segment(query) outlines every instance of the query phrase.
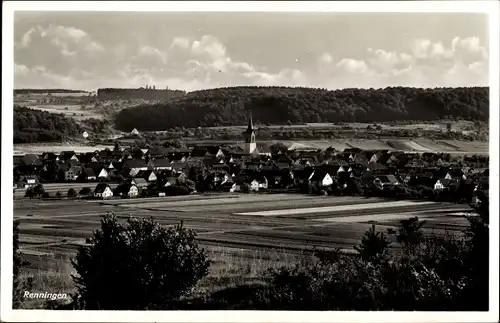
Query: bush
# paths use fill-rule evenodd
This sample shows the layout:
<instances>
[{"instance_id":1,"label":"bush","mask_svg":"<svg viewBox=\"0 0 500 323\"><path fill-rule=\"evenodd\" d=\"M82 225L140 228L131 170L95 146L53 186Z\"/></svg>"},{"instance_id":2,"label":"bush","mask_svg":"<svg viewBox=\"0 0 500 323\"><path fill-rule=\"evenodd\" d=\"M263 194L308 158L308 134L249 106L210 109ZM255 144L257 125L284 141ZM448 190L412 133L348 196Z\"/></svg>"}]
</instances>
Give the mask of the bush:
<instances>
[{"instance_id":1,"label":"bush","mask_svg":"<svg viewBox=\"0 0 500 323\"><path fill-rule=\"evenodd\" d=\"M91 193L92 192L91 188L87 187L82 188L79 192L79 195L87 195Z\"/></svg>"},{"instance_id":2,"label":"bush","mask_svg":"<svg viewBox=\"0 0 500 323\"><path fill-rule=\"evenodd\" d=\"M130 310L167 309L172 302L189 293L198 281L207 275L210 263L203 249L199 249L195 239L196 232L184 228L182 224L167 228L162 227L151 219L142 219L130 218L125 225L120 224L113 214L108 214L101 221L101 229L94 232L93 236L87 240L88 245L79 248L76 258L72 263L77 273L73 278L77 286L77 293L73 299L87 310Z\"/></svg>"},{"instance_id":3,"label":"bush","mask_svg":"<svg viewBox=\"0 0 500 323\"><path fill-rule=\"evenodd\" d=\"M30 290L32 285L32 280L29 280L23 283L20 279L20 271L22 267L29 265L29 262L23 260L19 251L19 226L20 222L17 220L13 222L13 283L12 306L13 309L17 309L21 307L23 298L22 294L26 290Z\"/></svg>"},{"instance_id":4,"label":"bush","mask_svg":"<svg viewBox=\"0 0 500 323\"><path fill-rule=\"evenodd\" d=\"M57 191L55 195L56 198L61 198L62 197L62 193L59 191Z\"/></svg>"},{"instance_id":5,"label":"bush","mask_svg":"<svg viewBox=\"0 0 500 323\"><path fill-rule=\"evenodd\" d=\"M478 216L469 217L470 226L465 232L464 236L452 236L448 234L443 236L425 235L421 229L425 222L419 221L416 217L401 221L401 225L394 233L403 253L389 252L389 242L384 234L376 232L374 226L365 233L360 246L356 247L359 252L358 256L342 255L337 252L331 253L316 254L314 258L289 268L282 268L272 273L270 282L259 308L264 309L299 310L401 310L480 311L488 310L488 298L489 282L488 273L489 237L488 222L489 216L487 197L483 194L481 198L486 201L477 207Z\"/></svg>"},{"instance_id":6,"label":"bush","mask_svg":"<svg viewBox=\"0 0 500 323\"><path fill-rule=\"evenodd\" d=\"M70 188L67 193L67 197L75 197L76 195L76 191L72 188Z\"/></svg>"}]
</instances>

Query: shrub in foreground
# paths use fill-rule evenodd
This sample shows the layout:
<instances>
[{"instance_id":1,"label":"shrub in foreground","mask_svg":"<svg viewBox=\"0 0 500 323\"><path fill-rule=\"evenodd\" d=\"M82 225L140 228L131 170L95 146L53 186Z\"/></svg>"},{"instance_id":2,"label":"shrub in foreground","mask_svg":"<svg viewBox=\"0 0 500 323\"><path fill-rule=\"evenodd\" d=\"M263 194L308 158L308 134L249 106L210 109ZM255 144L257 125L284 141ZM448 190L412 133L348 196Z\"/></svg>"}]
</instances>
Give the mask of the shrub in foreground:
<instances>
[{"instance_id":1,"label":"shrub in foreground","mask_svg":"<svg viewBox=\"0 0 500 323\"><path fill-rule=\"evenodd\" d=\"M93 233L92 237L86 241L88 245L79 248L76 258L72 263L77 273L73 278L77 286L77 293L74 298L78 307L91 310L97 309L108 310L129 310L168 309L170 303L189 293L198 281L207 275L210 263L204 249L200 249L195 240L196 232L184 228L182 224L167 228L162 227L151 219L143 219L129 218L125 224L121 224L113 214L108 214L101 221L101 228Z\"/></svg>"},{"instance_id":2,"label":"shrub in foreground","mask_svg":"<svg viewBox=\"0 0 500 323\"><path fill-rule=\"evenodd\" d=\"M384 235L377 233L373 226L365 235L355 257L342 255L316 257L305 264L298 264L291 268L282 268L273 272L264 302L260 307L287 310L426 310L483 311L488 309L488 206L486 201L478 211L479 216L469 217L470 226L463 235L426 236L421 229L424 223L415 218L401 221L401 226L397 231L388 233L393 234L400 245L400 253L388 252L389 244Z\"/></svg>"},{"instance_id":3,"label":"shrub in foreground","mask_svg":"<svg viewBox=\"0 0 500 323\"><path fill-rule=\"evenodd\" d=\"M19 222L17 219L13 224L13 283L12 306L13 309L17 309L21 307L23 299L22 293L26 290L31 290L32 281L30 280L25 282L21 281L20 276L20 271L22 267L29 265L29 262L23 260L21 254L19 250Z\"/></svg>"}]
</instances>

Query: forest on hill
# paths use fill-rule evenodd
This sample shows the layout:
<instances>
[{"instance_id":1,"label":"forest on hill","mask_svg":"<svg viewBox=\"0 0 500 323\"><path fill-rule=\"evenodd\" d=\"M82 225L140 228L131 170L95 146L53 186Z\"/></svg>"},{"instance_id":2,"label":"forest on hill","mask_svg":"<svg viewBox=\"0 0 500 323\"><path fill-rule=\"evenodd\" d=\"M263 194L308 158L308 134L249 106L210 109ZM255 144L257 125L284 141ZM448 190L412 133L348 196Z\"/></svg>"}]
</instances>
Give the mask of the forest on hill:
<instances>
[{"instance_id":1,"label":"forest on hill","mask_svg":"<svg viewBox=\"0 0 500 323\"><path fill-rule=\"evenodd\" d=\"M14 143L50 142L64 140L64 139L78 135L82 132L81 126L72 118L65 117L63 114L55 114L44 111L31 109L24 107L14 105L14 112L13 129L14 139Z\"/></svg>"},{"instance_id":2,"label":"forest on hill","mask_svg":"<svg viewBox=\"0 0 500 323\"><path fill-rule=\"evenodd\" d=\"M448 118L486 121L489 117L489 87L483 87L420 89L422 88L392 87L381 89L352 89L332 90L297 87L229 87L190 92L183 96L172 98L168 102L138 106L120 111L117 115L115 125L118 130L129 131L135 128L145 131L159 131L177 127L191 128L202 127L245 125L247 121L247 110L251 108L255 124L287 124L349 122L382 122L404 120L434 120Z\"/></svg>"},{"instance_id":3,"label":"forest on hill","mask_svg":"<svg viewBox=\"0 0 500 323\"><path fill-rule=\"evenodd\" d=\"M165 89L145 88L101 88L97 90L97 95L100 100L122 100L139 99L150 100L167 101L174 98L186 96L186 91Z\"/></svg>"}]
</instances>

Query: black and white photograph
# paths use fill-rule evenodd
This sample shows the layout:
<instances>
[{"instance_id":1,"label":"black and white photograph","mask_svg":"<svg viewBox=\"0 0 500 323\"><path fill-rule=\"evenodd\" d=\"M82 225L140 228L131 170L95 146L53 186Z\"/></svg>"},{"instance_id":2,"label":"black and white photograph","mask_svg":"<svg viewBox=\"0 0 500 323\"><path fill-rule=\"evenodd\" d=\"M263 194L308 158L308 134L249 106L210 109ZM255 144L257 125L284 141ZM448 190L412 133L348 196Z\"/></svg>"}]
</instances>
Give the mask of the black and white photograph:
<instances>
[{"instance_id":1,"label":"black and white photograph","mask_svg":"<svg viewBox=\"0 0 500 323\"><path fill-rule=\"evenodd\" d=\"M322 322L498 321L498 118L498 81L499 5L496 1L320 2L101 2L6 2L4 8L2 95L2 321L73 321Z\"/></svg>"}]
</instances>

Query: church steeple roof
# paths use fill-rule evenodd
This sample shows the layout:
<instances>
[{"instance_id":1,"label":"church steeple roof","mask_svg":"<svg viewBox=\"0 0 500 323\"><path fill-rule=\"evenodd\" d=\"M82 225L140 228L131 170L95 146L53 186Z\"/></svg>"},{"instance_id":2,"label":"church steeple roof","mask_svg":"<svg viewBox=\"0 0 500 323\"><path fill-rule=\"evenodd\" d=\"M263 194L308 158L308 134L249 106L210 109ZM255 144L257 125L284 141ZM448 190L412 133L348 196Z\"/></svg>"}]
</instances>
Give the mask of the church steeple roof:
<instances>
[{"instance_id":1,"label":"church steeple roof","mask_svg":"<svg viewBox=\"0 0 500 323\"><path fill-rule=\"evenodd\" d=\"M248 123L247 132L250 133L254 131L253 124L252 111L250 108L249 112L249 116Z\"/></svg>"}]
</instances>

